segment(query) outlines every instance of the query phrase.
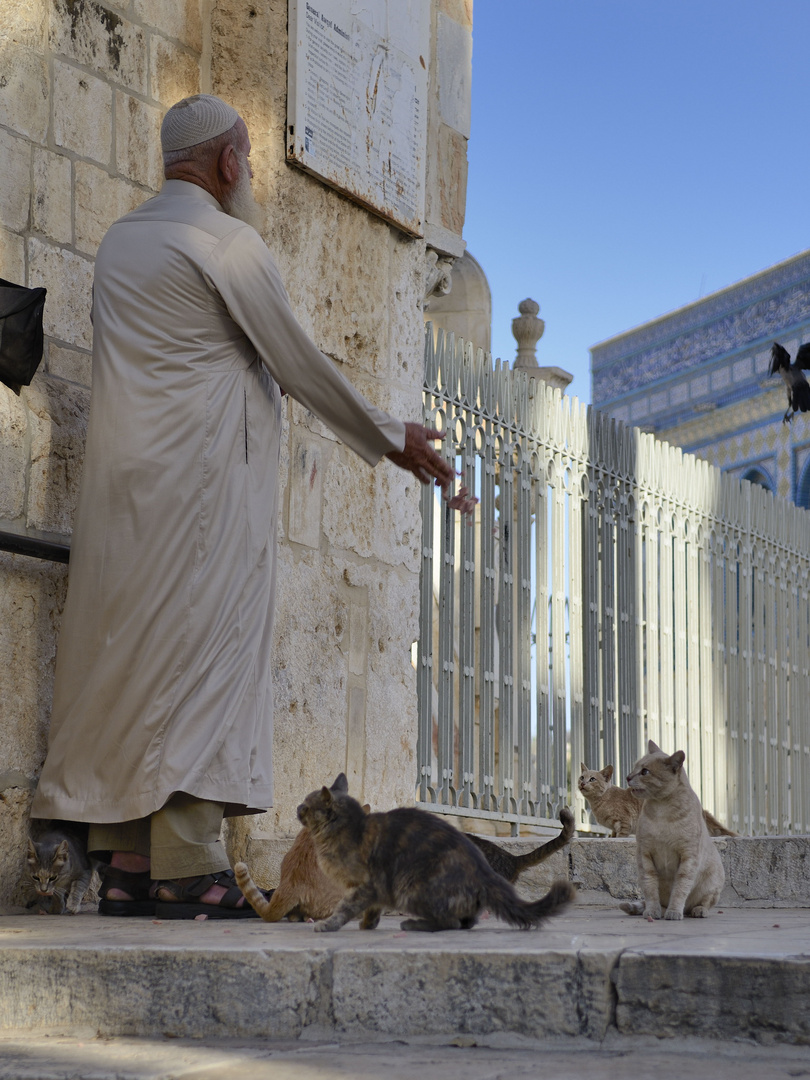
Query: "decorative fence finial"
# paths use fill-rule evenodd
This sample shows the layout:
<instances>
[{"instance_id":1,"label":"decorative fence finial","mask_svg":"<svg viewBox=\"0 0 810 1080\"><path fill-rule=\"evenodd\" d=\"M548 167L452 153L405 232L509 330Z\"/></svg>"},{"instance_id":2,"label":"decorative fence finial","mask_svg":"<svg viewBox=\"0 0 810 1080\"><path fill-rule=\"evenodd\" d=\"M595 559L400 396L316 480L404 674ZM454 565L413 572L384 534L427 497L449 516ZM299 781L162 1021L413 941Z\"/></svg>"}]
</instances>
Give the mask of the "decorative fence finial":
<instances>
[{"instance_id":1,"label":"decorative fence finial","mask_svg":"<svg viewBox=\"0 0 810 1080\"><path fill-rule=\"evenodd\" d=\"M527 298L519 303L518 308L520 316L512 320L512 332L518 344L517 354L513 367L517 369L526 369L533 370L539 367L536 357L536 347L537 343L544 333L545 325L544 321L538 317L540 306L534 300Z\"/></svg>"}]
</instances>

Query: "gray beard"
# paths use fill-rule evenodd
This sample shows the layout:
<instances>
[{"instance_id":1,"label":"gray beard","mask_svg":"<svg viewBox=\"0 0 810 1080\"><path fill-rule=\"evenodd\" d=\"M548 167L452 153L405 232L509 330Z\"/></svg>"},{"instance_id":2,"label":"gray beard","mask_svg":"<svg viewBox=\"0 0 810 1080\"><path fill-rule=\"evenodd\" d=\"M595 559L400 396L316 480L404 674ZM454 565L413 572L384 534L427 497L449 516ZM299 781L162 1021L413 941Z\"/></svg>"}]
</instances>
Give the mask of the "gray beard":
<instances>
[{"instance_id":1,"label":"gray beard","mask_svg":"<svg viewBox=\"0 0 810 1080\"><path fill-rule=\"evenodd\" d=\"M247 167L247 160L240 162L240 171L236 185L223 204L223 208L226 213L248 224L258 230L261 219L261 208L254 197Z\"/></svg>"}]
</instances>

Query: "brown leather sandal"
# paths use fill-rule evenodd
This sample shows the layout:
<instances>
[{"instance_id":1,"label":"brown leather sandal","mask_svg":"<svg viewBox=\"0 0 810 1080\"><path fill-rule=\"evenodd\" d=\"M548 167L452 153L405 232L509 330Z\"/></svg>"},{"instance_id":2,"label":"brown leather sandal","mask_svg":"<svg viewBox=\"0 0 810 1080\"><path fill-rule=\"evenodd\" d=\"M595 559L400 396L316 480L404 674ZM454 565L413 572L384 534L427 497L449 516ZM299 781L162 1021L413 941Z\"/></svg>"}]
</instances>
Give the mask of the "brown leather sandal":
<instances>
[{"instance_id":1,"label":"brown leather sandal","mask_svg":"<svg viewBox=\"0 0 810 1080\"><path fill-rule=\"evenodd\" d=\"M100 900L98 910L99 915L126 917L139 916L154 916L156 905L149 871L137 872L130 872L109 865L104 871L99 891ZM117 889L131 896L130 900L108 899L108 894L111 889Z\"/></svg>"},{"instance_id":2,"label":"brown leather sandal","mask_svg":"<svg viewBox=\"0 0 810 1080\"><path fill-rule=\"evenodd\" d=\"M175 880L161 880L156 883L156 897L155 917L162 919L194 919L203 914L211 919L227 919L258 918L257 914L244 898L241 890L236 883L233 871L230 869L197 877L183 883ZM228 890L216 904L202 903L199 898L214 884L224 887ZM166 900L166 893L174 899ZM266 896L273 895L271 891L265 892ZM243 904L238 906L241 899Z\"/></svg>"}]
</instances>

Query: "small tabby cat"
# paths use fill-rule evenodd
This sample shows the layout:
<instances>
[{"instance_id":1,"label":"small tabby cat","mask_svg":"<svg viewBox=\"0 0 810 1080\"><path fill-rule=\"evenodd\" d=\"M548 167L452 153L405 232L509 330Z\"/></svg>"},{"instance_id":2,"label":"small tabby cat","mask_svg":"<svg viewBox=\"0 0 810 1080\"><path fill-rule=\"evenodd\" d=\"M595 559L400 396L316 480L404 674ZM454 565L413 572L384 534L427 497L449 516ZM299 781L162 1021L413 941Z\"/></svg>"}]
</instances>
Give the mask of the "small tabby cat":
<instances>
[{"instance_id":1,"label":"small tabby cat","mask_svg":"<svg viewBox=\"0 0 810 1080\"><path fill-rule=\"evenodd\" d=\"M532 904L521 901L510 884L491 869L480 851L453 825L420 809L406 808L366 815L359 803L348 795L347 777L342 772L331 787L312 792L297 809L300 822L310 830L320 866L346 893L334 913L314 926L315 931L334 931L359 916L361 929L375 929L384 909L395 909L418 917L401 922L402 930L434 931L472 928L485 906L510 925L529 929L560 910L575 897L573 886L567 881L556 881L545 898ZM263 915L262 897L254 892L244 863L234 868L247 898L259 915Z\"/></svg>"},{"instance_id":2,"label":"small tabby cat","mask_svg":"<svg viewBox=\"0 0 810 1080\"><path fill-rule=\"evenodd\" d=\"M30 896L27 908L38 904L40 913L60 915L65 912L75 915L80 909L82 900L90 885L97 862L89 858L80 840L70 832L53 830L45 833L36 840L29 838L26 865L27 877L24 883Z\"/></svg>"},{"instance_id":3,"label":"small tabby cat","mask_svg":"<svg viewBox=\"0 0 810 1080\"><path fill-rule=\"evenodd\" d=\"M683 767L685 756L682 750L668 756L651 740L648 745L649 753L638 761L628 776L629 787L643 800L636 831L636 851L639 882L645 901L630 901L619 906L630 915L643 914L650 920L663 919L682 920L684 916L706 917L719 898L723 888L725 876L722 860L709 834L699 800L689 783Z\"/></svg>"},{"instance_id":4,"label":"small tabby cat","mask_svg":"<svg viewBox=\"0 0 810 1080\"><path fill-rule=\"evenodd\" d=\"M528 852L521 854L512 853L499 845L482 837L470 834L465 834L482 852L490 866L510 883L514 883L522 872L544 861L567 844L574 835L574 816L568 808L562 808L559 817L563 827L556 837Z\"/></svg>"},{"instance_id":5,"label":"small tabby cat","mask_svg":"<svg viewBox=\"0 0 810 1080\"><path fill-rule=\"evenodd\" d=\"M613 765L608 765L602 770L589 770L585 764L581 762L581 774L578 781L578 789L588 803L598 824L611 829L611 837L627 837L634 834L642 802L632 790L617 787L611 782L614 771ZM736 836L737 834L727 829L707 810L702 810L710 834L714 836Z\"/></svg>"}]
</instances>

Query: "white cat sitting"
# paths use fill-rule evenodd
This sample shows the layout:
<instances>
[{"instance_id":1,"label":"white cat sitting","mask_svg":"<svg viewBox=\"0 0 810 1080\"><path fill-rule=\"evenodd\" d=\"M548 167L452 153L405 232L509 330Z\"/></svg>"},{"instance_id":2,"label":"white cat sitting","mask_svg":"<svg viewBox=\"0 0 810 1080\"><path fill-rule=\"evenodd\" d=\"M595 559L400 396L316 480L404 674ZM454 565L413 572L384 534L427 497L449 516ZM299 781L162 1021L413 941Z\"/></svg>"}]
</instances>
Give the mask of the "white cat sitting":
<instances>
[{"instance_id":1,"label":"white cat sitting","mask_svg":"<svg viewBox=\"0 0 810 1080\"><path fill-rule=\"evenodd\" d=\"M644 914L648 919L660 919L665 907L665 920L682 920L684 916L706 917L719 898L724 885L725 874L721 858L708 832L700 802L690 785L683 767L685 756L682 750L668 756L651 740L648 745L649 753L638 761L627 778L629 789L642 800L636 831L638 876L644 901L630 901L619 906L630 915Z\"/></svg>"}]
</instances>

